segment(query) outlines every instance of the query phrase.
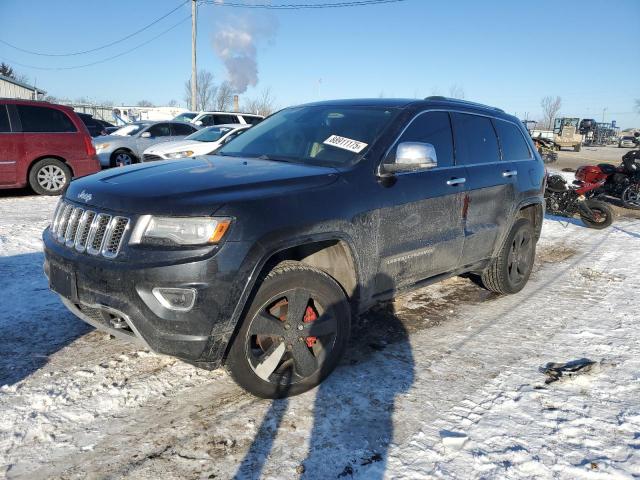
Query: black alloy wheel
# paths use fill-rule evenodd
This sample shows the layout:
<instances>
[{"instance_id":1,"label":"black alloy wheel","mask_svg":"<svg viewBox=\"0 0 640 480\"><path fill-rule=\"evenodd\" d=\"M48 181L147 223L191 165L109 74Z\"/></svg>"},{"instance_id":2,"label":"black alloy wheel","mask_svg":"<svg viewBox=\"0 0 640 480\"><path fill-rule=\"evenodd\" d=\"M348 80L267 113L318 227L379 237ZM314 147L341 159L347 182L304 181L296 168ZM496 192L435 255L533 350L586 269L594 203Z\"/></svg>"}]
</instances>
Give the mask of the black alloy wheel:
<instances>
[{"instance_id":1,"label":"black alloy wheel","mask_svg":"<svg viewBox=\"0 0 640 480\"><path fill-rule=\"evenodd\" d=\"M231 347L227 360L227 367L235 381L254 395L265 398L277 398L299 394L316 386L335 368L346 347L350 328L350 307L343 290L335 280L322 271L298 262L287 261L280 264L270 273L261 284Z\"/></svg>"}]
</instances>

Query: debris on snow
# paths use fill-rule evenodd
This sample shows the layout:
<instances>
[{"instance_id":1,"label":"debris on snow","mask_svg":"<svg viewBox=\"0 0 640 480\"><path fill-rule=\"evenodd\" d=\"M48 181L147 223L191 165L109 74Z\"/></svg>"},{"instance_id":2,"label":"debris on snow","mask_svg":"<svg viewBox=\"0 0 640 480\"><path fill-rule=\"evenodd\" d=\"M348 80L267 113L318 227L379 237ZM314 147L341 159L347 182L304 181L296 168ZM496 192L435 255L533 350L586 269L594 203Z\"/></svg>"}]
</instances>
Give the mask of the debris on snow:
<instances>
[{"instance_id":1,"label":"debris on snow","mask_svg":"<svg viewBox=\"0 0 640 480\"><path fill-rule=\"evenodd\" d=\"M595 362L586 358L579 359L563 363L547 363L544 367L540 367L540 371L548 377L545 381L545 384L549 384L559 380L562 377L566 376L571 377L581 373L586 373L590 371Z\"/></svg>"}]
</instances>

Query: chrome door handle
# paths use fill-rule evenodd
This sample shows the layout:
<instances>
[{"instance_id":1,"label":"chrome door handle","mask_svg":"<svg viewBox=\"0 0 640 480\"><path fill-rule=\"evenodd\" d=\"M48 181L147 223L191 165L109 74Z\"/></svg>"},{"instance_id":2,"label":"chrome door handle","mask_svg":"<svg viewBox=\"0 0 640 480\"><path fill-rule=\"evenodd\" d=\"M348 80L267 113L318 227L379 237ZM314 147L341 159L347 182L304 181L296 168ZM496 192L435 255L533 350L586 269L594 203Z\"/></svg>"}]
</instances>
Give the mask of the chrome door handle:
<instances>
[{"instance_id":1,"label":"chrome door handle","mask_svg":"<svg viewBox=\"0 0 640 480\"><path fill-rule=\"evenodd\" d=\"M517 176L517 170L508 170L502 172L502 176L506 178Z\"/></svg>"},{"instance_id":2,"label":"chrome door handle","mask_svg":"<svg viewBox=\"0 0 640 480\"><path fill-rule=\"evenodd\" d=\"M466 183L466 178L454 178L447 181L447 185L452 186L453 186Z\"/></svg>"}]
</instances>

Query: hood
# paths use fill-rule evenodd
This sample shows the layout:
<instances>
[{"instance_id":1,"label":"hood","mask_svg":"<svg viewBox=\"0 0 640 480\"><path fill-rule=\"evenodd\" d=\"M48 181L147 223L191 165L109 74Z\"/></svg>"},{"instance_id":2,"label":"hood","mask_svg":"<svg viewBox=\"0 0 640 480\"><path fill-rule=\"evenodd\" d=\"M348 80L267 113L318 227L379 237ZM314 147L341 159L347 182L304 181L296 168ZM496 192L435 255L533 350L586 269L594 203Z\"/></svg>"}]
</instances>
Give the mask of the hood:
<instances>
[{"instance_id":1,"label":"hood","mask_svg":"<svg viewBox=\"0 0 640 480\"><path fill-rule=\"evenodd\" d=\"M127 136L107 135L105 136L99 136L92 139L94 146L105 143L111 145L106 149L111 149L113 145L130 144L135 141L135 137Z\"/></svg>"},{"instance_id":2,"label":"hood","mask_svg":"<svg viewBox=\"0 0 640 480\"><path fill-rule=\"evenodd\" d=\"M202 156L197 158L147 163L111 169L72 181L65 195L69 200L101 209L138 214L189 215L210 215L224 203L280 195L299 190L315 188L332 183L337 179L337 170L333 168L244 158L212 156Z\"/></svg>"},{"instance_id":3,"label":"hood","mask_svg":"<svg viewBox=\"0 0 640 480\"><path fill-rule=\"evenodd\" d=\"M202 142L190 140L180 140L178 141L165 142L163 143L154 145L146 149L144 153L147 154L163 154L181 151L188 149L194 150L197 153L202 150L208 151L212 151L218 146L218 142Z\"/></svg>"},{"instance_id":4,"label":"hood","mask_svg":"<svg viewBox=\"0 0 640 480\"><path fill-rule=\"evenodd\" d=\"M115 140L116 139L122 138L122 137L110 135L99 135L101 136L93 137L92 140L94 144L104 143Z\"/></svg>"}]
</instances>

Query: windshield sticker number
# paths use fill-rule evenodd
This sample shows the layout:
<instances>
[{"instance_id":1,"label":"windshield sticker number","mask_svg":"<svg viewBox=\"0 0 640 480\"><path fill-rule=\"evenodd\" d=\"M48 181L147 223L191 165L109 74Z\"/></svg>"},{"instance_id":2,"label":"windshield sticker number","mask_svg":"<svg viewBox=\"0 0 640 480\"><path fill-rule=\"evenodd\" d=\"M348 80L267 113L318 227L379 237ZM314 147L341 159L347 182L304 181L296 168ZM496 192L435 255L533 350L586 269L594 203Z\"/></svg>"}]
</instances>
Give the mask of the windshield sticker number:
<instances>
[{"instance_id":1,"label":"windshield sticker number","mask_svg":"<svg viewBox=\"0 0 640 480\"><path fill-rule=\"evenodd\" d=\"M332 135L323 142L325 144L356 153L359 153L366 148L368 144L344 137L336 135Z\"/></svg>"}]
</instances>

